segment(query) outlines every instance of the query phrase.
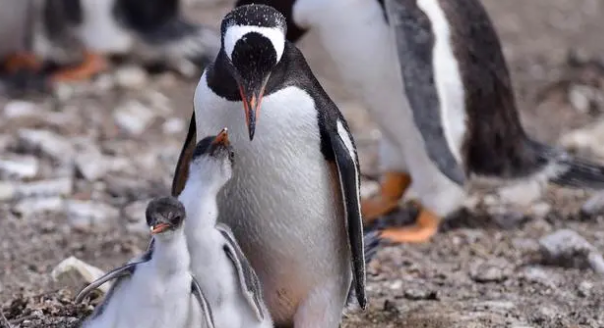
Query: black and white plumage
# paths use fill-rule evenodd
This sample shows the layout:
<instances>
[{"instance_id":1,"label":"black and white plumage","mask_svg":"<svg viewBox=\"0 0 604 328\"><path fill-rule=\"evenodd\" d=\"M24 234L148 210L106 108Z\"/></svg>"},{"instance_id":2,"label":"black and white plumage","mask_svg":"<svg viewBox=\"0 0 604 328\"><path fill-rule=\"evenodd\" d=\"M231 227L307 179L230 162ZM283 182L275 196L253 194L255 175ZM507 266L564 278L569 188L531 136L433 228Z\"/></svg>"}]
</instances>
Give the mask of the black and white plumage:
<instances>
[{"instance_id":1,"label":"black and white plumage","mask_svg":"<svg viewBox=\"0 0 604 328\"><path fill-rule=\"evenodd\" d=\"M191 255L191 270L203 289L213 313L213 317L217 327L232 328L273 328L272 321L263 299L261 285L253 269L247 260L228 226L217 223L218 214L217 199L218 193L231 178L235 155L229 142L227 129L223 129L218 135L206 137L197 143L190 165L189 175L184 189L179 197L187 212L188 222L186 232L188 248Z\"/></svg>"},{"instance_id":2,"label":"black and white plumage","mask_svg":"<svg viewBox=\"0 0 604 328\"><path fill-rule=\"evenodd\" d=\"M87 294L101 285L111 280L115 281L103 301L83 324L85 328L108 327L123 328L130 327L153 328L168 327L200 327L215 328L211 309L204 294L189 269L190 260L183 229L183 224L186 216L184 206L176 199L169 196L152 200L146 210L147 222L153 235L153 239L147 252L119 268L112 270L83 289L76 298L76 302L81 302Z\"/></svg>"},{"instance_id":3,"label":"black and white plumage","mask_svg":"<svg viewBox=\"0 0 604 328\"><path fill-rule=\"evenodd\" d=\"M192 142L224 126L228 127L232 144L237 156L233 179L227 183L218 200L219 221L227 223L232 229L243 251L255 269L262 283L265 298L276 326L317 327L337 327L353 279L358 301L363 308L366 304L362 222L359 201L359 169L354 142L342 115L315 78L299 50L285 39L286 19L271 7L253 5L237 8L226 16L222 24L222 48L215 62L207 68L198 85L195 96L195 112L175 176L172 194L180 194L187 174L186 164L192 155Z\"/></svg>"},{"instance_id":4,"label":"black and white plumage","mask_svg":"<svg viewBox=\"0 0 604 328\"><path fill-rule=\"evenodd\" d=\"M571 187L604 188L604 167L575 159L562 150L541 144L529 138L520 123L508 71L496 31L481 3L476 0L376 0L372 1L316 0L279 1L273 0L238 0L238 6L256 3L273 5L285 14L289 25L296 25L298 33L287 36L293 43L311 28L318 35L348 87L363 100L382 132L380 163L384 172L408 172L413 179L413 189L424 207L437 216L444 217L460 207L465 197L470 181L496 180L500 184L541 184L547 181ZM401 197L405 187L401 187L396 197Z\"/></svg>"}]
</instances>

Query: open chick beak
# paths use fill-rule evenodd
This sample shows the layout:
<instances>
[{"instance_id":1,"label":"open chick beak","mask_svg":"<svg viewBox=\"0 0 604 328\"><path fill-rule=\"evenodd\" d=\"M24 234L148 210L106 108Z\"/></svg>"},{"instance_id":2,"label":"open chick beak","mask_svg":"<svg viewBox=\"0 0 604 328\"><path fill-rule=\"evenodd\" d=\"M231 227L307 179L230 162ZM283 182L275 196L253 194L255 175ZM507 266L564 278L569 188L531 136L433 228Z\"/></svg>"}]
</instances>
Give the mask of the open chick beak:
<instances>
[{"instance_id":1,"label":"open chick beak","mask_svg":"<svg viewBox=\"0 0 604 328\"><path fill-rule=\"evenodd\" d=\"M264 91L268 78L266 78L258 85L253 84L248 87L239 86L240 93L242 99L246 117L246 122L248 129L250 141L254 139L253 138L255 133L256 121L263 95Z\"/></svg>"},{"instance_id":2,"label":"open chick beak","mask_svg":"<svg viewBox=\"0 0 604 328\"><path fill-rule=\"evenodd\" d=\"M230 143L228 136L228 131L226 127L225 126L215 138L212 142L212 146L223 146L225 147L229 145Z\"/></svg>"},{"instance_id":3,"label":"open chick beak","mask_svg":"<svg viewBox=\"0 0 604 328\"><path fill-rule=\"evenodd\" d=\"M159 223L150 227L151 234L155 235L156 234L161 233L169 229L170 227L170 225L166 223Z\"/></svg>"}]
</instances>

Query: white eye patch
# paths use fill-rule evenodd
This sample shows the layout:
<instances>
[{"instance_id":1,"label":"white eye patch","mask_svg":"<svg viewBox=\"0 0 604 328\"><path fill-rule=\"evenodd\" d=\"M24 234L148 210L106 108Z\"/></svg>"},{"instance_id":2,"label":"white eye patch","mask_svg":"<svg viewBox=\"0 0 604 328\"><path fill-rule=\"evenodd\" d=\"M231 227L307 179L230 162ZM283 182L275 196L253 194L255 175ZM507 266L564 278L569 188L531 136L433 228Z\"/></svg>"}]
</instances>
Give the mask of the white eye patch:
<instances>
[{"instance_id":1,"label":"white eye patch","mask_svg":"<svg viewBox=\"0 0 604 328\"><path fill-rule=\"evenodd\" d=\"M251 32L255 32L265 37L270 40L277 56L277 62L279 62L283 54L285 45L285 36L282 29L274 27L272 28L268 27L264 27L244 25L235 25L227 28L224 38L224 49L229 59L232 60L232 54L236 43L245 35Z\"/></svg>"}]
</instances>

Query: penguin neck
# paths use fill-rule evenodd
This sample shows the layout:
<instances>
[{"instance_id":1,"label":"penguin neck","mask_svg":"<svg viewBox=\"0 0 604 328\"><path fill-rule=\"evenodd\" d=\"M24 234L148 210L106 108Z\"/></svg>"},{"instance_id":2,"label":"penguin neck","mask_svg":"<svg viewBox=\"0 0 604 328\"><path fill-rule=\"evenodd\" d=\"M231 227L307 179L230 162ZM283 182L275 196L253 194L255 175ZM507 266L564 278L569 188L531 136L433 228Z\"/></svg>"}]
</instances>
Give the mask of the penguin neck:
<instances>
[{"instance_id":1,"label":"penguin neck","mask_svg":"<svg viewBox=\"0 0 604 328\"><path fill-rule=\"evenodd\" d=\"M163 276L169 276L179 272L188 270L190 263L190 257L187 248L186 239L184 233L184 226L176 230L168 233L170 235L162 236L156 236L154 246L152 257L154 263L159 274Z\"/></svg>"},{"instance_id":2,"label":"penguin neck","mask_svg":"<svg viewBox=\"0 0 604 328\"><path fill-rule=\"evenodd\" d=\"M179 199L183 204L186 210L189 230L194 231L200 230L213 229L216 224L218 214L217 195L221 186L215 183L208 183L199 177L195 176L190 176L183 191L179 197Z\"/></svg>"}]
</instances>

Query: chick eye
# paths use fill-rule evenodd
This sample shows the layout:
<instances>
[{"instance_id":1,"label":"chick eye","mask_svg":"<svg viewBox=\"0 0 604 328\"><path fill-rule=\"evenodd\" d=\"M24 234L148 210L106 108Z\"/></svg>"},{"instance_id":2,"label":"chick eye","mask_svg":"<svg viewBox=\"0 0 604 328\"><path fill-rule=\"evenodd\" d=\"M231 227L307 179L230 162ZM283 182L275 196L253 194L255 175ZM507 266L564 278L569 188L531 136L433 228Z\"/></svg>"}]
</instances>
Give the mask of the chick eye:
<instances>
[{"instance_id":1,"label":"chick eye","mask_svg":"<svg viewBox=\"0 0 604 328\"><path fill-rule=\"evenodd\" d=\"M229 151L229 158L232 162L234 159L235 155L233 151Z\"/></svg>"}]
</instances>

